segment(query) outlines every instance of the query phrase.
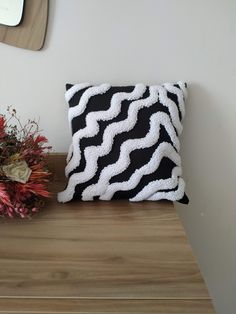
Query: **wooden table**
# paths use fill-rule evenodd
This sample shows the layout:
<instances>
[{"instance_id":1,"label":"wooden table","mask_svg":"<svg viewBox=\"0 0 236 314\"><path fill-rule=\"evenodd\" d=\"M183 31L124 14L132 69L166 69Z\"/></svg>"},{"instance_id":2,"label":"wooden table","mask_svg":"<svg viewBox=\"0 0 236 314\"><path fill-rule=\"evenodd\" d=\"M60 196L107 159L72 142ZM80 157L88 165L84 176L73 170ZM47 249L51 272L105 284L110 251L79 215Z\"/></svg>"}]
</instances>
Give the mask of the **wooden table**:
<instances>
[{"instance_id":1,"label":"wooden table","mask_svg":"<svg viewBox=\"0 0 236 314\"><path fill-rule=\"evenodd\" d=\"M215 313L204 282L186 239L184 230L171 202L150 202L130 203L126 201L100 202L81 202L66 204L58 204L54 198L47 204L46 208L31 220L1 220L0 233L0 313L126 313L211 314ZM55 181L54 188L59 190L63 183Z\"/></svg>"}]
</instances>

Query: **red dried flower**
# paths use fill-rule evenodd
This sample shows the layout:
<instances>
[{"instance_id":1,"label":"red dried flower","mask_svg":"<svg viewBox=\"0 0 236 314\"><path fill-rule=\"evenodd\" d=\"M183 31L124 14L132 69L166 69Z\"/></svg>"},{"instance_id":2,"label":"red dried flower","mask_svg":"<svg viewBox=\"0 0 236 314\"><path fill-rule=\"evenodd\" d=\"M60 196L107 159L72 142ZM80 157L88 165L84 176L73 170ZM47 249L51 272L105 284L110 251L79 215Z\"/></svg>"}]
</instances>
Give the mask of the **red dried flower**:
<instances>
[{"instance_id":1,"label":"red dried flower","mask_svg":"<svg viewBox=\"0 0 236 314\"><path fill-rule=\"evenodd\" d=\"M4 130L5 126L5 119L3 115L0 115L0 131Z\"/></svg>"},{"instance_id":2,"label":"red dried flower","mask_svg":"<svg viewBox=\"0 0 236 314\"><path fill-rule=\"evenodd\" d=\"M2 183L0 181L0 204L3 205L11 206L11 202L8 192L7 194L6 186Z\"/></svg>"},{"instance_id":3,"label":"red dried flower","mask_svg":"<svg viewBox=\"0 0 236 314\"><path fill-rule=\"evenodd\" d=\"M0 117L0 141L5 135L5 119L1 114Z\"/></svg>"},{"instance_id":4,"label":"red dried flower","mask_svg":"<svg viewBox=\"0 0 236 314\"><path fill-rule=\"evenodd\" d=\"M37 144L42 143L40 144L44 143L47 143L48 141L48 140L45 136L39 135L34 139L35 144Z\"/></svg>"}]
</instances>

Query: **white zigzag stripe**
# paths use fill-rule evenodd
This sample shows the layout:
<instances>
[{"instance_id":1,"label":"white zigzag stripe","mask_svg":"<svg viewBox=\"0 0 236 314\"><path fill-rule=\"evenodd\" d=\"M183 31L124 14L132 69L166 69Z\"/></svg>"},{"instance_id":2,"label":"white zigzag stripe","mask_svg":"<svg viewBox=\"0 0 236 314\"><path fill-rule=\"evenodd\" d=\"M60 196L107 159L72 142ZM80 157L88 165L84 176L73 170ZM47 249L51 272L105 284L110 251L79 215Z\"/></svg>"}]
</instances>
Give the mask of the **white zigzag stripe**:
<instances>
[{"instance_id":1,"label":"white zigzag stripe","mask_svg":"<svg viewBox=\"0 0 236 314\"><path fill-rule=\"evenodd\" d=\"M76 84L71 87L71 88L66 91L65 95L65 99L69 104L69 102L71 99L75 94L76 93L81 90L91 85L88 83L82 83L80 84Z\"/></svg>"},{"instance_id":2,"label":"white zigzag stripe","mask_svg":"<svg viewBox=\"0 0 236 314\"><path fill-rule=\"evenodd\" d=\"M91 137L96 135L99 131L99 125L97 121L102 120L104 121L109 120L117 116L121 109L121 104L123 100L134 100L139 98L142 96L146 89L145 85L141 84L137 84L134 89L131 93L122 92L118 93L115 93L112 97L111 101L111 105L108 110L102 111L90 112L86 117L86 127L78 131L74 134L72 139L73 145L73 151L74 149L73 155L66 167L66 176L74 169L79 165L81 156L79 144L81 139L84 137Z\"/></svg>"},{"instance_id":3,"label":"white zigzag stripe","mask_svg":"<svg viewBox=\"0 0 236 314\"><path fill-rule=\"evenodd\" d=\"M184 181L180 176L178 184L178 188L176 191L164 192L158 192L154 194L150 197L147 199L150 201L157 201L163 199L164 199L172 201L179 200L183 198L185 189L185 183ZM132 201L133 199L129 200Z\"/></svg>"},{"instance_id":4,"label":"white zigzag stripe","mask_svg":"<svg viewBox=\"0 0 236 314\"><path fill-rule=\"evenodd\" d=\"M176 143L177 146L179 146L179 140L171 123L169 116L165 113L161 112L157 112L151 116L150 121L150 130L144 138L138 139L129 139L122 144L120 150L120 155L118 161L104 168L101 173L98 182L89 186L83 191L82 196L82 200L93 200L93 197L97 195L102 196L100 195L104 194L109 184L110 178L122 172L129 166L130 162L130 154L133 150L145 148L153 146L157 142L159 138L160 130L160 125L163 125L168 133L173 143Z\"/></svg>"},{"instance_id":5,"label":"white zigzag stripe","mask_svg":"<svg viewBox=\"0 0 236 314\"><path fill-rule=\"evenodd\" d=\"M176 167L178 170L178 175L181 175L181 160L179 154L175 150L172 145L166 142L162 142L154 152L149 162L134 172L128 181L118 182L113 183L109 185L104 194L100 196L100 200L110 200L113 196L116 191L124 191L133 189L137 186L144 175L150 174L157 170L160 164L163 157L167 157L173 161L178 167ZM159 182L156 187L156 192L159 188L163 189L168 188L172 188L171 184L172 184L173 179L163 180L158 180ZM178 183L176 182L173 187ZM176 178L177 173L175 173Z\"/></svg>"},{"instance_id":6,"label":"white zigzag stripe","mask_svg":"<svg viewBox=\"0 0 236 314\"><path fill-rule=\"evenodd\" d=\"M172 93L177 95L178 102L180 111L182 116L182 121L185 115L185 111L184 96L183 91L179 89L180 88L174 86L174 85L169 83L165 83L164 86L168 91Z\"/></svg>"},{"instance_id":7,"label":"white zigzag stripe","mask_svg":"<svg viewBox=\"0 0 236 314\"><path fill-rule=\"evenodd\" d=\"M98 86L94 86L87 89L82 95L78 104L78 105L75 106L70 108L69 111L68 116L69 122L71 122L73 118L78 116L82 114L86 108L87 104L92 96L93 96L107 92L110 88L111 87L110 84L106 84L106 83ZM79 88L82 89L89 86L91 84L85 83L83 84L77 84L81 87Z\"/></svg>"},{"instance_id":8,"label":"white zigzag stripe","mask_svg":"<svg viewBox=\"0 0 236 314\"><path fill-rule=\"evenodd\" d=\"M174 101L173 101L167 97L167 92L165 88L161 86L157 86L159 94L159 99L162 104L163 105L167 107L169 111L172 122L176 129L179 135L180 133L181 135L183 129L179 116L178 108Z\"/></svg>"},{"instance_id":9,"label":"white zigzag stripe","mask_svg":"<svg viewBox=\"0 0 236 314\"><path fill-rule=\"evenodd\" d=\"M131 199L128 200L133 201L140 201L147 200L160 190L168 189L172 189L176 187L178 184L179 179L178 177L182 175L182 170L180 166L178 166L173 168L171 177L167 179L162 179L156 180L151 182L147 185ZM164 199L166 199L165 195L167 194L165 193L172 193L175 191L171 191L167 192L162 192L164 196Z\"/></svg>"}]
</instances>

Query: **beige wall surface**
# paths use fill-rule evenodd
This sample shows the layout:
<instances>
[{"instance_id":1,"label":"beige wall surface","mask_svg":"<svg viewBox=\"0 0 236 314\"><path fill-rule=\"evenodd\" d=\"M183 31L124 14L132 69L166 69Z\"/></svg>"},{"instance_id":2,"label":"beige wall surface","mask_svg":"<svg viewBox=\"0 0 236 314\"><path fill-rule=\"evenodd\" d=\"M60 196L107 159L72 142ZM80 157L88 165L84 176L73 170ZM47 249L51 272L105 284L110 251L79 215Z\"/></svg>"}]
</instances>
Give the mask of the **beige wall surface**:
<instances>
[{"instance_id":1,"label":"beige wall surface","mask_svg":"<svg viewBox=\"0 0 236 314\"><path fill-rule=\"evenodd\" d=\"M45 47L41 52L28 51L0 44L0 109L1 113L9 104L14 105L23 119L40 117L40 124L56 151L66 151L71 139L66 117L67 109L64 99L64 83L86 81L97 83L108 81L114 84L130 84L138 82L149 84L161 83L166 81L185 80L189 85L189 95L186 111L185 127L182 139L182 152L185 178L187 183L187 191L191 201L189 206L176 205L182 220L219 314L236 314L236 139L236 103L235 99L236 71L236 0L201 0L197 1L181 0L50 0L50 10L48 30Z\"/></svg>"}]
</instances>

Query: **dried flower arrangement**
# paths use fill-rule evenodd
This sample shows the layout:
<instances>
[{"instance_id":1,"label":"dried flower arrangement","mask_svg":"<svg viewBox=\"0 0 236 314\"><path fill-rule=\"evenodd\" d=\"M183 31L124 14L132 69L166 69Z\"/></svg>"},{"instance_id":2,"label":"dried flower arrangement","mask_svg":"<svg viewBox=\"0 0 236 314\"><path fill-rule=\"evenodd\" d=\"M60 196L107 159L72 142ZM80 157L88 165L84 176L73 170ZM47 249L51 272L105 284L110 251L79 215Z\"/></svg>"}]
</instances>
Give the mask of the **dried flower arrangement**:
<instances>
[{"instance_id":1,"label":"dried flower arrangement","mask_svg":"<svg viewBox=\"0 0 236 314\"><path fill-rule=\"evenodd\" d=\"M0 216L13 218L16 217L27 218L39 210L43 203L43 198L51 197L46 184L49 180L50 173L47 168L46 155L51 148L50 146L47 146L48 139L41 135L38 124L35 120L29 120L24 124L22 124L15 109L8 107L5 115L0 114Z\"/></svg>"}]
</instances>

